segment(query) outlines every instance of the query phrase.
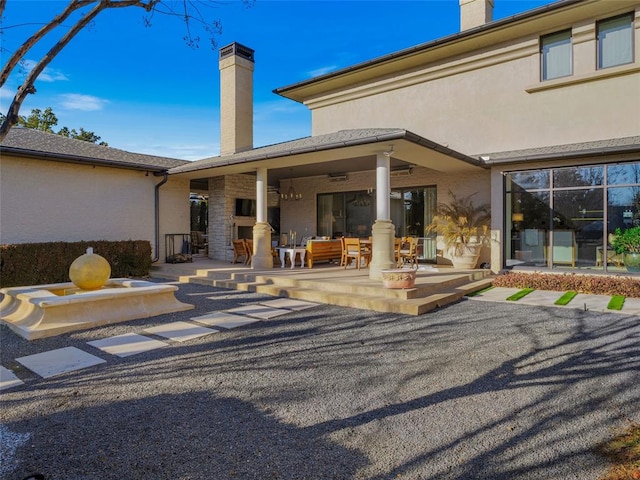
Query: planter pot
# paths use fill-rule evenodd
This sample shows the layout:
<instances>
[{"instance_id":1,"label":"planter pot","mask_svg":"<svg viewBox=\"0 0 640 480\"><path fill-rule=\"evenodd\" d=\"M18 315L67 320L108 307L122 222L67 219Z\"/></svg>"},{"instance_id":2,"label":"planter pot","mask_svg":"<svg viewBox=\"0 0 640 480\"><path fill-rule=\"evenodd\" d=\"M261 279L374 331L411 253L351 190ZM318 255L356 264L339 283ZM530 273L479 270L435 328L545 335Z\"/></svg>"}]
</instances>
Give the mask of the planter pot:
<instances>
[{"instance_id":1,"label":"planter pot","mask_svg":"<svg viewBox=\"0 0 640 480\"><path fill-rule=\"evenodd\" d=\"M479 257L479 254L463 254L465 255L455 256L451 258L454 268L459 269L475 269L477 265Z\"/></svg>"},{"instance_id":2,"label":"planter pot","mask_svg":"<svg viewBox=\"0 0 640 480\"><path fill-rule=\"evenodd\" d=\"M397 289L414 288L417 272L416 270L404 269L391 269L387 270L381 270L383 282L383 287L391 289Z\"/></svg>"},{"instance_id":3,"label":"planter pot","mask_svg":"<svg viewBox=\"0 0 640 480\"><path fill-rule=\"evenodd\" d=\"M623 256L623 260L627 271L632 273L636 273L640 272L640 253L635 253L625 252Z\"/></svg>"},{"instance_id":4,"label":"planter pot","mask_svg":"<svg viewBox=\"0 0 640 480\"><path fill-rule=\"evenodd\" d=\"M465 269L472 269L476 268L480 254L482 246L481 244L474 245L473 244L462 247L462 254L452 254L451 258L454 268Z\"/></svg>"}]
</instances>

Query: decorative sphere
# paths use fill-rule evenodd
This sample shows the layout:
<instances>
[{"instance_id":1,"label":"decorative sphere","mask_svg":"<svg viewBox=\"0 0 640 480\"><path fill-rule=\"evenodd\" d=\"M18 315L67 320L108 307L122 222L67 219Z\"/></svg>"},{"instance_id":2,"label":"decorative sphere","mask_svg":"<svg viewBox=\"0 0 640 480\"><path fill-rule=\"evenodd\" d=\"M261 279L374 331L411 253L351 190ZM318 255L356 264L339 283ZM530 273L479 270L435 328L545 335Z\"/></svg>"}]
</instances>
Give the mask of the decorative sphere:
<instances>
[{"instance_id":1,"label":"decorative sphere","mask_svg":"<svg viewBox=\"0 0 640 480\"><path fill-rule=\"evenodd\" d=\"M88 248L86 253L74 260L69 269L69 276L72 282L79 288L83 290L97 290L106 284L111 274L111 267L105 258L93 253L93 248Z\"/></svg>"}]
</instances>

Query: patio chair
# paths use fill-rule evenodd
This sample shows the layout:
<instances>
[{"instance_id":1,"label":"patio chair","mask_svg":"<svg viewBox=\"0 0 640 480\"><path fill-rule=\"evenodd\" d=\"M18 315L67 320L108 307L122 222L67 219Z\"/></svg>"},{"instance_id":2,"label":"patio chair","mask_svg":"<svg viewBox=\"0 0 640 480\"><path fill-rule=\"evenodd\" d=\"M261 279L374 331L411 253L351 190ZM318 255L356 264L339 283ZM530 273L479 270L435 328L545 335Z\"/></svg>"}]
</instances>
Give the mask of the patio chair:
<instances>
[{"instance_id":1,"label":"patio chair","mask_svg":"<svg viewBox=\"0 0 640 480\"><path fill-rule=\"evenodd\" d=\"M405 264L409 263L413 267L418 268L418 239L415 237L406 237L400 249L399 254L399 268L402 268Z\"/></svg>"},{"instance_id":2,"label":"patio chair","mask_svg":"<svg viewBox=\"0 0 640 480\"><path fill-rule=\"evenodd\" d=\"M371 251L362 245L359 238L343 238L344 246L343 252L344 262L344 269L350 264L350 260L353 259L356 261L356 265L359 270L363 261L365 262L365 266L368 267L371 259Z\"/></svg>"},{"instance_id":3,"label":"patio chair","mask_svg":"<svg viewBox=\"0 0 640 480\"><path fill-rule=\"evenodd\" d=\"M245 240L241 239L232 241L234 253L234 258L232 262L234 264L238 262L241 257L245 256L244 262L246 265L248 258L249 260L249 256L247 253Z\"/></svg>"},{"instance_id":4,"label":"patio chair","mask_svg":"<svg viewBox=\"0 0 640 480\"><path fill-rule=\"evenodd\" d=\"M341 249L341 255L340 266L346 266L346 261L347 261L346 257L345 238L340 236L339 241L340 239Z\"/></svg>"},{"instance_id":5,"label":"patio chair","mask_svg":"<svg viewBox=\"0 0 640 480\"><path fill-rule=\"evenodd\" d=\"M205 233L198 231L191 231L191 243L192 253L199 253L199 250L205 250L205 254L208 247L208 242L207 244Z\"/></svg>"},{"instance_id":6,"label":"patio chair","mask_svg":"<svg viewBox=\"0 0 640 480\"><path fill-rule=\"evenodd\" d=\"M394 259L398 267L400 264L400 252L403 244L403 240L400 238L394 238Z\"/></svg>"},{"instance_id":7,"label":"patio chair","mask_svg":"<svg viewBox=\"0 0 640 480\"><path fill-rule=\"evenodd\" d=\"M245 248L247 256L246 260L245 261L245 265L247 265L251 264L252 259L253 255L253 240L251 239L244 239L245 244Z\"/></svg>"}]
</instances>

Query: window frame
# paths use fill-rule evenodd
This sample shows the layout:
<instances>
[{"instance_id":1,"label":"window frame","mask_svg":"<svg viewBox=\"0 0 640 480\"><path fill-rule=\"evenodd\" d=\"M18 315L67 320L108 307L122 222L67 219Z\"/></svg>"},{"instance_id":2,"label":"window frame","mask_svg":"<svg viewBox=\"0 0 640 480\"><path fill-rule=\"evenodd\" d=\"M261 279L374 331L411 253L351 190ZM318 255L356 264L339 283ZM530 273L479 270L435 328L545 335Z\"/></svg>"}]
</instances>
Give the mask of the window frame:
<instances>
[{"instance_id":1,"label":"window frame","mask_svg":"<svg viewBox=\"0 0 640 480\"><path fill-rule=\"evenodd\" d=\"M596 22L596 70L603 70L619 66L632 64L635 60L635 49L634 26L635 16L633 11L611 17L601 19ZM631 59L626 62L603 66L602 63L603 58L602 51L601 25L606 22L609 22L624 18L629 17L630 39Z\"/></svg>"},{"instance_id":2,"label":"window frame","mask_svg":"<svg viewBox=\"0 0 640 480\"><path fill-rule=\"evenodd\" d=\"M539 40L540 62L540 81L549 81L561 78L564 78L572 76L574 71L573 38L572 27L562 30L540 36ZM566 74L548 77L547 69L548 71L545 53L545 40L555 36L559 36L562 34L568 34L568 39L570 48L569 53L570 56L569 61L569 73Z\"/></svg>"}]
</instances>

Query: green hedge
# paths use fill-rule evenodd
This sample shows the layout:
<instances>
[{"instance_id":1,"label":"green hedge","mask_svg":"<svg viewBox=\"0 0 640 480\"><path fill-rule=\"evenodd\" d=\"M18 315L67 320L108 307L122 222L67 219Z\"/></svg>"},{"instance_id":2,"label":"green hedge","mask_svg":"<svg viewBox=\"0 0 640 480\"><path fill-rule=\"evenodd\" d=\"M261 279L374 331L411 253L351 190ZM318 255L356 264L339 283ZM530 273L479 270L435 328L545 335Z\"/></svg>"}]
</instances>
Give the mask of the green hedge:
<instances>
[{"instance_id":1,"label":"green hedge","mask_svg":"<svg viewBox=\"0 0 640 480\"><path fill-rule=\"evenodd\" d=\"M130 277L143 277L148 276L151 263L151 246L149 241L126 241L54 242L48 243L14 244L0 245L0 287L35 285L66 282L70 281L68 273L70 265L76 258L85 253L88 247L92 247L94 252L105 258L111 264L111 278Z\"/></svg>"}]
</instances>

